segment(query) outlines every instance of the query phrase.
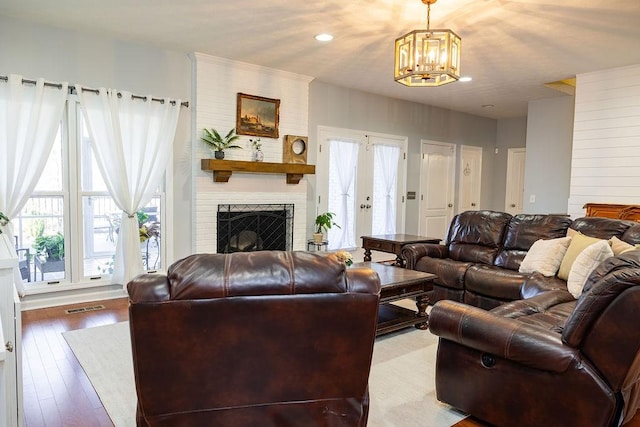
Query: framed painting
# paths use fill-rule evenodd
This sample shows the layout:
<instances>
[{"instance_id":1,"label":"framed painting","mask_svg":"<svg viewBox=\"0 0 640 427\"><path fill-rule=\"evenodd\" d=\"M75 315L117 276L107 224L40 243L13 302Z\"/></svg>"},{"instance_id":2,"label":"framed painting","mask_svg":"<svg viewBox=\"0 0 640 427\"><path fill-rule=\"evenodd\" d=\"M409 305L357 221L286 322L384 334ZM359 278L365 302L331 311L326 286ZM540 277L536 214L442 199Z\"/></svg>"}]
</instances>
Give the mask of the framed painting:
<instances>
[{"instance_id":1,"label":"framed painting","mask_svg":"<svg viewBox=\"0 0 640 427\"><path fill-rule=\"evenodd\" d=\"M279 108L280 100L239 93L237 95L237 107L236 134L243 135L257 136L271 138L278 138L279 114Z\"/></svg>"}]
</instances>

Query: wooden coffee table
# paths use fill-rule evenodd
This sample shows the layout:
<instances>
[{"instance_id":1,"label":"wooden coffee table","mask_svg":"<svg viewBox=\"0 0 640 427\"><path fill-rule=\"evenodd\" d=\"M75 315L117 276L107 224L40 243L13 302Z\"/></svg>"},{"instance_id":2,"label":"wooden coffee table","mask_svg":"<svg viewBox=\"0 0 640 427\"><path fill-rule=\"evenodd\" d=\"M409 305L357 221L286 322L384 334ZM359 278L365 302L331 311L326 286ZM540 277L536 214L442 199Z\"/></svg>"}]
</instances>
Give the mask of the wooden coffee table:
<instances>
[{"instance_id":1,"label":"wooden coffee table","mask_svg":"<svg viewBox=\"0 0 640 427\"><path fill-rule=\"evenodd\" d=\"M428 316L426 312L429 302L427 293L433 289L433 281L436 275L373 262L354 263L352 268L364 267L373 269L379 275L381 283L380 303L378 317L377 336L408 327L413 326L419 329L428 329ZM417 311L412 310L392 304L390 302L401 300L407 298L415 298Z\"/></svg>"},{"instance_id":2,"label":"wooden coffee table","mask_svg":"<svg viewBox=\"0 0 640 427\"><path fill-rule=\"evenodd\" d=\"M406 234L388 234L384 235L361 236L362 240L362 246L364 250L364 261L371 261L371 250L374 250L396 254L396 265L400 266L404 266L404 261L401 256L401 249L405 244L418 243L439 243L442 239L437 238Z\"/></svg>"}]
</instances>

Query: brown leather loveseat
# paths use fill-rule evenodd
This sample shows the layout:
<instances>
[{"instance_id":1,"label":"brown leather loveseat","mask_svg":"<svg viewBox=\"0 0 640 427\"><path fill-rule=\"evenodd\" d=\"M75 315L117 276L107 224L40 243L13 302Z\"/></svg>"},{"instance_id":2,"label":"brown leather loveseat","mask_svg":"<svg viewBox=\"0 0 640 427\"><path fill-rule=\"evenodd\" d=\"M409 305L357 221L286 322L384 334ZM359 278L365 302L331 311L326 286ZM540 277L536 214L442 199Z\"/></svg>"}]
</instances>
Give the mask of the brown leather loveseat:
<instances>
[{"instance_id":1,"label":"brown leather loveseat","mask_svg":"<svg viewBox=\"0 0 640 427\"><path fill-rule=\"evenodd\" d=\"M369 400L368 381L376 330L380 285L378 275L370 269L348 269L332 254L272 251L228 254L204 254L192 255L173 264L166 274L140 275L128 284L130 325L136 388L138 399L137 422L138 426L294 426L366 426Z\"/></svg>"},{"instance_id":2,"label":"brown leather loveseat","mask_svg":"<svg viewBox=\"0 0 640 427\"><path fill-rule=\"evenodd\" d=\"M507 302L531 297L540 293L555 289L567 289L566 281L554 276L546 277L538 273L522 273L518 271L525 256L535 241L539 239L554 239L566 236L568 228L594 238L607 239L614 237L632 245L640 243L640 224L632 221L594 217L572 219L562 215L522 214L513 216L505 212L485 211L466 211L455 216L451 222L446 240L443 244L412 244L403 246L402 254L408 268L435 274L439 277L434 282L434 289L429 299L433 302L445 299L463 302L485 309L490 309Z\"/></svg>"},{"instance_id":3,"label":"brown leather loveseat","mask_svg":"<svg viewBox=\"0 0 640 427\"><path fill-rule=\"evenodd\" d=\"M640 249L606 259L588 277L584 290L577 300L566 290L552 290L527 299L504 304L490 311L453 301L440 301L433 306L429 317L430 331L439 337L436 366L436 394L438 399L495 426L548 426L579 427L616 426L629 420L637 411L640 401Z\"/></svg>"}]
</instances>

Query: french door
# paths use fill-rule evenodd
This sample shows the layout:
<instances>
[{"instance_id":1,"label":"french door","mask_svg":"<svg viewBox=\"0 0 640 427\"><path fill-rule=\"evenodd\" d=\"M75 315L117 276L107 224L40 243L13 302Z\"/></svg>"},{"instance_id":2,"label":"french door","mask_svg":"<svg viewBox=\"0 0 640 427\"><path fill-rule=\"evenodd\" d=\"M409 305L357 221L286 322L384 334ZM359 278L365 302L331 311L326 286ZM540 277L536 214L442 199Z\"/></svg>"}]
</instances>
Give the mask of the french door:
<instances>
[{"instance_id":1,"label":"french door","mask_svg":"<svg viewBox=\"0 0 640 427\"><path fill-rule=\"evenodd\" d=\"M319 131L318 164L318 213L327 211L335 214L335 221L340 227L331 227L327 237L329 250L343 249L350 250L360 247L362 235L403 233L404 229L404 198L406 170L406 138L321 127Z\"/></svg>"}]
</instances>

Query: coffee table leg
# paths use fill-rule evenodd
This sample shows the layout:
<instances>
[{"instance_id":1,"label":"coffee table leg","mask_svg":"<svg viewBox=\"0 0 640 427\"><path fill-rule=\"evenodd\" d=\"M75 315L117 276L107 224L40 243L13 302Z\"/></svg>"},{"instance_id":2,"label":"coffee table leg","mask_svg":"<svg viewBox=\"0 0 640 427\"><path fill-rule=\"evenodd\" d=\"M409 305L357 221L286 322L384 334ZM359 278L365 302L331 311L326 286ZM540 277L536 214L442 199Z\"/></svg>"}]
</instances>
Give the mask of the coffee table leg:
<instances>
[{"instance_id":1,"label":"coffee table leg","mask_svg":"<svg viewBox=\"0 0 640 427\"><path fill-rule=\"evenodd\" d=\"M367 248L365 248L364 255L364 261L367 262L371 261L371 250Z\"/></svg>"},{"instance_id":2,"label":"coffee table leg","mask_svg":"<svg viewBox=\"0 0 640 427\"><path fill-rule=\"evenodd\" d=\"M429 304L429 300L428 296L417 296L416 299L416 304L418 311L416 316L424 318L424 322L418 323L414 326L417 327L415 328L424 330L428 329L428 314L425 312Z\"/></svg>"}]
</instances>

